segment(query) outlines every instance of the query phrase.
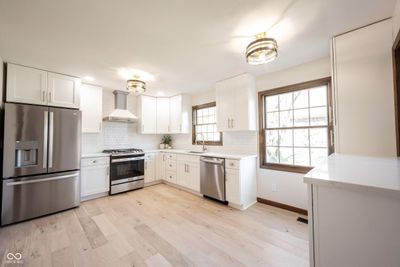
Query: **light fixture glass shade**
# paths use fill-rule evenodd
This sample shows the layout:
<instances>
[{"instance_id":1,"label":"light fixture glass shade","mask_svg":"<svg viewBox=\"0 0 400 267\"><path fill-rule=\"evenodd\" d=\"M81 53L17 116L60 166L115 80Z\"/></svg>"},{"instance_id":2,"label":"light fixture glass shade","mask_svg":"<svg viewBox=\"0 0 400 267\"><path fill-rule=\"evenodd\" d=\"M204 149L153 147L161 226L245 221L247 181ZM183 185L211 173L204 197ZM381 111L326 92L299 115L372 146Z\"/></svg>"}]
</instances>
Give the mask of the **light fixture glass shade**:
<instances>
[{"instance_id":1,"label":"light fixture glass shade","mask_svg":"<svg viewBox=\"0 0 400 267\"><path fill-rule=\"evenodd\" d=\"M272 38L267 38L264 33L256 36L256 40L252 42L247 46L246 51L246 59L248 64L254 65L258 65L267 63L273 61L277 57L278 53L278 48L276 40Z\"/></svg>"},{"instance_id":2,"label":"light fixture glass shade","mask_svg":"<svg viewBox=\"0 0 400 267\"><path fill-rule=\"evenodd\" d=\"M131 91L132 92L137 94L142 93L144 93L146 89L146 83L140 80L134 79L132 79L127 81L127 90Z\"/></svg>"}]
</instances>

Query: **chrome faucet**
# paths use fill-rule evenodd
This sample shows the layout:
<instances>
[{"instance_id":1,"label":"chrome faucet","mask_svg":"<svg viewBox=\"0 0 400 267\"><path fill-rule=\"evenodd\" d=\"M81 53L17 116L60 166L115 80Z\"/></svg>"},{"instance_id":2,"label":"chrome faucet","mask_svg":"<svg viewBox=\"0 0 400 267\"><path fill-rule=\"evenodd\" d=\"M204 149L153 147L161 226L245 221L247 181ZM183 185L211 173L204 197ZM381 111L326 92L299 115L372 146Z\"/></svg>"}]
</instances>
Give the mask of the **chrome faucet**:
<instances>
[{"instance_id":1,"label":"chrome faucet","mask_svg":"<svg viewBox=\"0 0 400 267\"><path fill-rule=\"evenodd\" d=\"M203 152L207 151L207 148L205 146L204 134L202 133L201 132L202 140L202 150Z\"/></svg>"}]
</instances>

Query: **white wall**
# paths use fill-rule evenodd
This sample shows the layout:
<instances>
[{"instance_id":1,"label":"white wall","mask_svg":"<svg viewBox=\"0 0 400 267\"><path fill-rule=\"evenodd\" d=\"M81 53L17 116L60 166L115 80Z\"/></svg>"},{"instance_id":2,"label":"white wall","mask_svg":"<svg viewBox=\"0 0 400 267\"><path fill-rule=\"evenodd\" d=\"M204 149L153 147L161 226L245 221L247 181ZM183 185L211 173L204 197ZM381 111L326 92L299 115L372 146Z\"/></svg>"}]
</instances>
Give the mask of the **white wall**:
<instances>
[{"instance_id":1,"label":"white wall","mask_svg":"<svg viewBox=\"0 0 400 267\"><path fill-rule=\"evenodd\" d=\"M295 173L277 171L262 169L258 168L258 196L270 200L305 209L307 208L307 190L306 186L303 182L303 175ZM257 91L261 91L312 80L330 76L331 72L329 58L325 58L282 71L256 77L256 83ZM227 152L247 154L258 154L258 132L232 132L223 134L223 146L207 146L208 150L218 152L220 151ZM211 89L198 94L192 95L192 104L197 105L215 101L215 90ZM199 149L200 147L191 145L191 135L178 135L173 137L175 148L182 149ZM276 184L277 192L272 192L271 188L272 184Z\"/></svg>"},{"instance_id":2,"label":"white wall","mask_svg":"<svg viewBox=\"0 0 400 267\"><path fill-rule=\"evenodd\" d=\"M102 133L88 133L82 134L82 154L92 153L96 153L100 152L104 149L126 148L156 149L161 141L161 135L142 135L137 133L137 123L109 122L103 122ZM114 96L111 90L103 89L103 117L108 115L114 110ZM129 110L134 114L137 114L136 109L136 97L132 95L128 95L128 101L127 105Z\"/></svg>"},{"instance_id":3,"label":"white wall","mask_svg":"<svg viewBox=\"0 0 400 267\"><path fill-rule=\"evenodd\" d=\"M397 0L396 3L392 18L393 27L392 28L393 41L394 41L400 29L400 0Z\"/></svg>"}]
</instances>

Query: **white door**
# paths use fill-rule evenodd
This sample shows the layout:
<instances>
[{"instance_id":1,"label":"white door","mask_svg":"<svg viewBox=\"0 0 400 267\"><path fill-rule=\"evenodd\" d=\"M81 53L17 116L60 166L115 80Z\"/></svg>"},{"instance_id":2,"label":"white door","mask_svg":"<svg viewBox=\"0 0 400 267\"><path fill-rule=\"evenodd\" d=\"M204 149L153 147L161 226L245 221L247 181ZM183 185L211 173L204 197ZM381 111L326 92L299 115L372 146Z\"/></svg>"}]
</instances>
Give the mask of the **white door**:
<instances>
[{"instance_id":1,"label":"white door","mask_svg":"<svg viewBox=\"0 0 400 267\"><path fill-rule=\"evenodd\" d=\"M170 133L169 129L170 127L169 123L170 113L170 103L169 98L157 98L157 133Z\"/></svg>"},{"instance_id":2,"label":"white door","mask_svg":"<svg viewBox=\"0 0 400 267\"><path fill-rule=\"evenodd\" d=\"M82 133L96 133L101 132L102 126L102 88L100 87L86 84L82 84L80 93L81 97L80 105L80 109L82 112Z\"/></svg>"},{"instance_id":3,"label":"white door","mask_svg":"<svg viewBox=\"0 0 400 267\"><path fill-rule=\"evenodd\" d=\"M36 69L13 64L7 64L7 73L6 96L6 100L10 102L15 102L32 104L47 105L47 72L45 71Z\"/></svg>"},{"instance_id":4,"label":"white door","mask_svg":"<svg viewBox=\"0 0 400 267\"><path fill-rule=\"evenodd\" d=\"M237 170L230 169L226 169L226 200L229 202L239 205L241 204L240 191L240 180L239 171Z\"/></svg>"},{"instance_id":5,"label":"white door","mask_svg":"<svg viewBox=\"0 0 400 267\"><path fill-rule=\"evenodd\" d=\"M182 162L178 161L177 166L177 184L181 186L187 187L188 184L187 181L188 178L187 169L186 165L187 166L186 162Z\"/></svg>"},{"instance_id":6,"label":"white door","mask_svg":"<svg viewBox=\"0 0 400 267\"><path fill-rule=\"evenodd\" d=\"M81 197L83 197L91 195L110 191L109 190L109 171L108 166L88 166L86 167L82 167L81 172Z\"/></svg>"},{"instance_id":7,"label":"white door","mask_svg":"<svg viewBox=\"0 0 400 267\"><path fill-rule=\"evenodd\" d=\"M200 191L200 167L199 163L189 163L187 169L188 169L189 183L190 181L189 188L191 189L198 192Z\"/></svg>"},{"instance_id":8,"label":"white door","mask_svg":"<svg viewBox=\"0 0 400 267\"><path fill-rule=\"evenodd\" d=\"M141 95L141 110L140 112L141 116L140 121L141 119L141 123L140 128L141 126L140 132L144 134L155 134L157 131L156 125L157 119L156 121L157 112L156 114L157 108L157 102L155 97Z\"/></svg>"},{"instance_id":9,"label":"white door","mask_svg":"<svg viewBox=\"0 0 400 267\"><path fill-rule=\"evenodd\" d=\"M150 156L150 158L146 158L145 163L145 183L151 182L156 180L155 177L155 160L153 156Z\"/></svg>"},{"instance_id":10,"label":"white door","mask_svg":"<svg viewBox=\"0 0 400 267\"><path fill-rule=\"evenodd\" d=\"M181 94L176 96L170 98L170 133L181 133L182 131L182 98Z\"/></svg>"},{"instance_id":11,"label":"white door","mask_svg":"<svg viewBox=\"0 0 400 267\"><path fill-rule=\"evenodd\" d=\"M229 81L221 81L216 84L216 101L217 123L217 131L222 132L227 131L231 131L231 122L233 110L239 107L235 107L234 98L237 97L233 91L233 89L230 85Z\"/></svg>"},{"instance_id":12,"label":"white door","mask_svg":"<svg viewBox=\"0 0 400 267\"><path fill-rule=\"evenodd\" d=\"M48 105L51 106L73 108L79 108L80 96L80 79L78 78L68 76L49 72L48 75Z\"/></svg>"}]
</instances>

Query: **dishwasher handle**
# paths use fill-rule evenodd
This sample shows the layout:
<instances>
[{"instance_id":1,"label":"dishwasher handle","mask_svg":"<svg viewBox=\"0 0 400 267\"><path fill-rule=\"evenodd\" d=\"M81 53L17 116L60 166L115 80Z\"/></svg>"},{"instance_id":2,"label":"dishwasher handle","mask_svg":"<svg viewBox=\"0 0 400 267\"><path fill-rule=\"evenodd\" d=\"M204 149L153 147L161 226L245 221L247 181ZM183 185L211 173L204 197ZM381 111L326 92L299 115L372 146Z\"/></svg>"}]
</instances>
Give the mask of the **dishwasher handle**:
<instances>
[{"instance_id":1,"label":"dishwasher handle","mask_svg":"<svg viewBox=\"0 0 400 267\"><path fill-rule=\"evenodd\" d=\"M200 161L207 163L218 165L223 165L224 163L224 159L220 159L212 158L211 159L205 158L201 157L203 158L200 158Z\"/></svg>"}]
</instances>

